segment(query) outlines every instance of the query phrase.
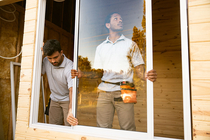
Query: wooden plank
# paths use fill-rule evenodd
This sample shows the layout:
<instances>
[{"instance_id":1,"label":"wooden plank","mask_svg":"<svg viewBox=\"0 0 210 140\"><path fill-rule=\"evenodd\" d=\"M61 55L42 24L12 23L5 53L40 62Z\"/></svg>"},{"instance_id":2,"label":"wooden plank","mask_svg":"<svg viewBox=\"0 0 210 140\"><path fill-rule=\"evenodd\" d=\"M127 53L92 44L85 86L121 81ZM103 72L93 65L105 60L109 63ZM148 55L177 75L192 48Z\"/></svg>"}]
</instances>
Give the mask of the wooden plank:
<instances>
[{"instance_id":1,"label":"wooden plank","mask_svg":"<svg viewBox=\"0 0 210 140\"><path fill-rule=\"evenodd\" d=\"M194 119L193 124L193 139L196 140L201 140L200 138L202 137L202 140L208 140L209 140L210 136L210 122L202 121L195 121Z\"/></svg>"},{"instance_id":2,"label":"wooden plank","mask_svg":"<svg viewBox=\"0 0 210 140\"><path fill-rule=\"evenodd\" d=\"M70 33L61 28L54 24L46 20L45 23L45 27L46 25L48 27L48 31L50 27L51 28L56 31L66 36L71 37L73 38L73 34Z\"/></svg>"},{"instance_id":3,"label":"wooden plank","mask_svg":"<svg viewBox=\"0 0 210 140\"><path fill-rule=\"evenodd\" d=\"M210 22L210 13L209 15L210 7L210 2L209 0L209 4L196 6L190 7L189 6L189 10L188 14L189 12L189 18L190 16L189 20L189 24L201 23L204 22Z\"/></svg>"},{"instance_id":4,"label":"wooden plank","mask_svg":"<svg viewBox=\"0 0 210 140\"><path fill-rule=\"evenodd\" d=\"M210 117L209 112L203 111L201 112L197 111L193 111L193 121L199 121L210 122Z\"/></svg>"},{"instance_id":5,"label":"wooden plank","mask_svg":"<svg viewBox=\"0 0 210 140\"><path fill-rule=\"evenodd\" d=\"M195 112L196 112L196 111L201 113L204 112L208 113L209 111L209 117L210 115L210 103L209 99L205 100L193 100L192 103L192 111Z\"/></svg>"},{"instance_id":6,"label":"wooden plank","mask_svg":"<svg viewBox=\"0 0 210 140\"><path fill-rule=\"evenodd\" d=\"M32 0L26 2L26 8L25 8L28 12L29 9L33 9L38 7L38 1L34 0L30 1Z\"/></svg>"},{"instance_id":7,"label":"wooden plank","mask_svg":"<svg viewBox=\"0 0 210 140\"><path fill-rule=\"evenodd\" d=\"M210 31L209 33L210 27L210 21L209 23L205 23L191 24L189 26L189 30L190 36L189 34L190 39L190 43L197 42L210 42Z\"/></svg>"},{"instance_id":8,"label":"wooden plank","mask_svg":"<svg viewBox=\"0 0 210 140\"><path fill-rule=\"evenodd\" d=\"M60 38L60 32L58 32L54 30L49 30L48 33L48 37L51 39L55 39L59 41L60 41L61 36Z\"/></svg>"},{"instance_id":9,"label":"wooden plank","mask_svg":"<svg viewBox=\"0 0 210 140\"><path fill-rule=\"evenodd\" d=\"M163 0L153 0L152 3L153 10L152 11L153 31L153 52L162 52L169 51L167 50L173 51L177 50L178 52L181 48L180 27L179 19L180 21L179 10L179 2L176 0L171 1Z\"/></svg>"},{"instance_id":10,"label":"wooden plank","mask_svg":"<svg viewBox=\"0 0 210 140\"><path fill-rule=\"evenodd\" d=\"M30 32L35 32L36 28L36 20L27 20L29 21L25 21L25 24L24 27L25 25L24 30L25 33Z\"/></svg>"},{"instance_id":11,"label":"wooden plank","mask_svg":"<svg viewBox=\"0 0 210 140\"><path fill-rule=\"evenodd\" d=\"M192 102L193 134L193 139L196 140L206 140L210 138L210 131L209 133L210 127L209 121L210 115L210 111L209 107L210 103L209 87L210 83L209 78L210 78L209 73L209 68L208 66L210 62L209 60L210 58L207 54L210 52L209 47L207 47L210 43L210 35L209 31L210 27L210 17L208 13L210 12L210 1L208 0L189 0L189 9L189 27L190 47L191 69L191 79Z\"/></svg>"},{"instance_id":12,"label":"wooden plank","mask_svg":"<svg viewBox=\"0 0 210 140\"><path fill-rule=\"evenodd\" d=\"M18 112L17 117L17 121L22 121L29 122L29 115L30 113L29 106L26 107L25 105L25 108L20 108L19 106L17 110Z\"/></svg>"},{"instance_id":13,"label":"wooden plank","mask_svg":"<svg viewBox=\"0 0 210 140\"><path fill-rule=\"evenodd\" d=\"M19 95L30 95L31 93L31 82L21 82L20 84L19 91Z\"/></svg>"},{"instance_id":14,"label":"wooden plank","mask_svg":"<svg viewBox=\"0 0 210 140\"><path fill-rule=\"evenodd\" d=\"M30 95L19 95L18 100L18 108L23 108L31 106L30 105L30 98L31 100ZM23 115L24 115L24 114L23 113Z\"/></svg>"},{"instance_id":15,"label":"wooden plank","mask_svg":"<svg viewBox=\"0 0 210 140\"><path fill-rule=\"evenodd\" d=\"M192 102L192 106L193 122L194 125L193 126L194 131L195 129L198 129L198 128L196 128L198 124L199 125L201 125L203 123L209 123L210 121L210 108L209 110L210 101L208 100L193 100ZM205 129L204 127L203 129L204 125L203 127L199 128L199 131L201 129L205 130ZM195 125L196 123L196 122L201 122L196 125ZM206 130L209 130L210 130L209 128L207 129Z\"/></svg>"},{"instance_id":16,"label":"wooden plank","mask_svg":"<svg viewBox=\"0 0 210 140\"><path fill-rule=\"evenodd\" d=\"M193 136L193 140L209 140L209 136L207 135L208 136L198 135L194 134ZM204 131L203 133L205 133Z\"/></svg>"},{"instance_id":17,"label":"wooden plank","mask_svg":"<svg viewBox=\"0 0 210 140\"><path fill-rule=\"evenodd\" d=\"M32 80L32 76L33 78L32 73L32 69L21 69L21 77L20 75L21 79L20 77L20 82L31 82Z\"/></svg>"},{"instance_id":18,"label":"wooden plank","mask_svg":"<svg viewBox=\"0 0 210 140\"><path fill-rule=\"evenodd\" d=\"M25 59L22 59L21 68L24 69L33 69L33 60L34 60L33 56L28 56L30 57L25 57Z\"/></svg>"},{"instance_id":19,"label":"wooden plank","mask_svg":"<svg viewBox=\"0 0 210 140\"><path fill-rule=\"evenodd\" d=\"M32 44L26 44L22 46L22 49L24 53L22 53L22 57L27 57L35 55L34 54L34 46L36 45Z\"/></svg>"},{"instance_id":20,"label":"wooden plank","mask_svg":"<svg viewBox=\"0 0 210 140\"><path fill-rule=\"evenodd\" d=\"M35 8L30 9L26 10L25 15L25 21L32 20L36 20L37 16L37 12L36 14L37 9Z\"/></svg>"},{"instance_id":21,"label":"wooden plank","mask_svg":"<svg viewBox=\"0 0 210 140\"><path fill-rule=\"evenodd\" d=\"M161 78L181 78L181 52L179 51L172 51L164 50L164 52L154 52L154 69L157 71L158 75L158 79ZM177 57L174 57L175 56Z\"/></svg>"},{"instance_id":22,"label":"wooden plank","mask_svg":"<svg viewBox=\"0 0 210 140\"><path fill-rule=\"evenodd\" d=\"M196 43L191 43L190 46L190 57L191 61L204 61L208 60L209 62L210 58L210 52L209 45L210 47L210 42L198 42Z\"/></svg>"},{"instance_id":23,"label":"wooden plank","mask_svg":"<svg viewBox=\"0 0 210 140\"><path fill-rule=\"evenodd\" d=\"M209 95L210 87L210 80L208 79L206 80L191 80L192 97L192 100L210 100L210 93Z\"/></svg>"},{"instance_id":24,"label":"wooden plank","mask_svg":"<svg viewBox=\"0 0 210 140\"><path fill-rule=\"evenodd\" d=\"M166 112L169 110L174 110L181 111L183 108L182 103L184 102L180 101L175 102L171 101L166 101L168 102L164 101L163 101L160 103L161 100L157 101L157 99L154 104L155 108L154 106L155 111L157 109L162 109L160 110L165 109L165 113ZM172 114L175 115L177 114Z\"/></svg>"},{"instance_id":25,"label":"wooden plank","mask_svg":"<svg viewBox=\"0 0 210 140\"><path fill-rule=\"evenodd\" d=\"M35 40L35 34L37 33L33 32L31 32L25 33L24 31L24 37L23 35L24 40L23 41L23 45L34 44ZM24 52L25 54L24 49L22 53L24 54Z\"/></svg>"},{"instance_id":26,"label":"wooden plank","mask_svg":"<svg viewBox=\"0 0 210 140\"><path fill-rule=\"evenodd\" d=\"M188 0L188 7L197 6L201 5L205 5L210 4L210 1L208 0Z\"/></svg>"},{"instance_id":27,"label":"wooden plank","mask_svg":"<svg viewBox=\"0 0 210 140\"><path fill-rule=\"evenodd\" d=\"M14 2L24 1L22 0L1 0L0 2L0 6L11 4L16 3Z\"/></svg>"},{"instance_id":28,"label":"wooden plank","mask_svg":"<svg viewBox=\"0 0 210 140\"><path fill-rule=\"evenodd\" d=\"M210 61L191 61L191 79L193 80L197 79L197 80L201 79L205 80L204 79L208 80L206 79L210 79L210 73L209 75L210 71Z\"/></svg>"}]
</instances>

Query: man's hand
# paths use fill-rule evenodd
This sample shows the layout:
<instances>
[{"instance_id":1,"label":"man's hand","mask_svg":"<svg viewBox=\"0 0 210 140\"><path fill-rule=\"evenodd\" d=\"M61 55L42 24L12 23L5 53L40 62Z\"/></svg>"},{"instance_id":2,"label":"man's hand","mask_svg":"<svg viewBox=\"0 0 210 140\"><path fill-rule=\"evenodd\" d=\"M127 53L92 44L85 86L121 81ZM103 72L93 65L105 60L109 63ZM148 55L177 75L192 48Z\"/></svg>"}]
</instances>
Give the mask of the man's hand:
<instances>
[{"instance_id":1,"label":"man's hand","mask_svg":"<svg viewBox=\"0 0 210 140\"><path fill-rule=\"evenodd\" d=\"M72 110L70 108L67 116L67 122L71 125L73 126L78 125L78 121L77 118L74 117L72 113Z\"/></svg>"},{"instance_id":2,"label":"man's hand","mask_svg":"<svg viewBox=\"0 0 210 140\"><path fill-rule=\"evenodd\" d=\"M157 78L157 75L156 70L152 70L148 71L145 75L145 79L147 79L153 82L155 82Z\"/></svg>"},{"instance_id":3,"label":"man's hand","mask_svg":"<svg viewBox=\"0 0 210 140\"><path fill-rule=\"evenodd\" d=\"M82 73L79 69L78 67L78 71L74 69L71 70L71 73L72 79L76 77L77 75L79 79L82 75Z\"/></svg>"}]
</instances>

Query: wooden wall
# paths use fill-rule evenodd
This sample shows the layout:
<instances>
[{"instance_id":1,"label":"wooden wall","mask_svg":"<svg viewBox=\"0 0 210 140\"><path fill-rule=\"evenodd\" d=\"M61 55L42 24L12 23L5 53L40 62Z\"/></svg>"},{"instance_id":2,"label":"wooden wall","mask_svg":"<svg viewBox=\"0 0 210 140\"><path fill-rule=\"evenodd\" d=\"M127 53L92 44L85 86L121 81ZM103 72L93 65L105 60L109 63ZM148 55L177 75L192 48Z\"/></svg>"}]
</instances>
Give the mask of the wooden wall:
<instances>
[{"instance_id":1,"label":"wooden wall","mask_svg":"<svg viewBox=\"0 0 210 140\"><path fill-rule=\"evenodd\" d=\"M153 49L154 53L153 58L154 56L154 68L158 74L158 78L154 85L154 118L155 136L165 136L175 138L183 138L184 133L183 128L183 112L182 89L182 78L181 55L181 47L180 24L179 0L153 0L153 41L154 47Z\"/></svg>"},{"instance_id":2,"label":"wooden wall","mask_svg":"<svg viewBox=\"0 0 210 140\"><path fill-rule=\"evenodd\" d=\"M7 11L14 10L14 7L11 5L1 6L0 13L0 17L6 20L0 19L0 55L6 57L13 57L20 53L22 45L23 34L23 30L24 14L25 10L20 6L16 4L15 5L16 9L15 14L15 20L12 22L4 21L7 20L13 20L14 16L10 13L1 10L3 9ZM11 140L12 138L12 123L11 102L11 89L10 78L11 80L10 73L10 62L22 62L20 61L21 56L18 57L14 59L6 59L0 58L0 62L1 66L0 71L0 103L0 109L1 113L0 114L1 120L0 120L3 125L0 126L2 130L0 133L4 137L0 137L0 139ZM18 93L19 87L20 67L15 65L14 70L14 80L16 100L17 102Z\"/></svg>"},{"instance_id":3,"label":"wooden wall","mask_svg":"<svg viewBox=\"0 0 210 140\"><path fill-rule=\"evenodd\" d=\"M182 99L181 66L181 54L179 10L179 0L153 0L153 19L154 61L154 69L156 69L158 73L158 79L154 86L154 90L155 98L154 102L155 108L155 136L163 136L175 138L183 138L183 118ZM18 111L16 133L16 139L86 139L100 139L96 138L87 136L75 135L67 133L58 132L45 130L29 128L29 118L30 106L31 92L33 69L34 49L35 45L36 25L37 8L38 0L27 0L26 8L25 23L22 60L20 85L19 96Z\"/></svg>"},{"instance_id":4,"label":"wooden wall","mask_svg":"<svg viewBox=\"0 0 210 140\"><path fill-rule=\"evenodd\" d=\"M188 6L189 18L189 32L190 50L190 54L191 76L191 88L192 102L193 136L193 140L210 140L210 93L209 89L210 85L210 48L210 0L189 0Z\"/></svg>"}]
</instances>

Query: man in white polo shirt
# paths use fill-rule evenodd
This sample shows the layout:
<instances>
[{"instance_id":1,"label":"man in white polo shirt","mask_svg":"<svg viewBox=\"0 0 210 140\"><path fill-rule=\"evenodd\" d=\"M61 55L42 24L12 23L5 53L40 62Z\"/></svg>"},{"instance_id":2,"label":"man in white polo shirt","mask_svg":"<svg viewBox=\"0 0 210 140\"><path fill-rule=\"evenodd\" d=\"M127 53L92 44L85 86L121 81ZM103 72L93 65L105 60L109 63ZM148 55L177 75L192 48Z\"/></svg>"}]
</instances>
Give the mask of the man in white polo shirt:
<instances>
[{"instance_id":1,"label":"man in white polo shirt","mask_svg":"<svg viewBox=\"0 0 210 140\"><path fill-rule=\"evenodd\" d=\"M73 119L78 120L72 116L71 110L72 106L71 102L72 92L72 84L73 86L71 75L71 70L73 67L73 62L67 58L66 57L63 53L63 51L61 48L59 41L55 40L48 40L44 45L42 50L43 50L42 74L47 74L48 81L51 93L50 96L51 99L49 113L49 123L52 124L62 125L62 124L66 125L70 125L67 121L67 115L71 115ZM44 55L46 56L44 59ZM73 125L75 124L70 124Z\"/></svg>"},{"instance_id":2,"label":"man in white polo shirt","mask_svg":"<svg viewBox=\"0 0 210 140\"><path fill-rule=\"evenodd\" d=\"M107 128L112 128L113 118L116 109L117 112L120 128L124 130L130 130L135 131L136 129L134 117L134 103L124 103L121 99L120 83L124 81L131 83L133 83L133 68L134 68L138 77L144 80L148 79L153 82L156 81L157 75L156 70L151 70L147 72L145 77L144 62L138 47L137 44L120 33L123 29L123 23L121 15L117 13L112 13L108 15L105 21L105 27L109 30L109 35L106 40L99 45L96 50L93 69L103 69L103 75L101 79L102 81L98 87L99 91L99 95L97 103L97 126ZM79 74L76 70L72 70L71 74L73 78Z\"/></svg>"}]
</instances>

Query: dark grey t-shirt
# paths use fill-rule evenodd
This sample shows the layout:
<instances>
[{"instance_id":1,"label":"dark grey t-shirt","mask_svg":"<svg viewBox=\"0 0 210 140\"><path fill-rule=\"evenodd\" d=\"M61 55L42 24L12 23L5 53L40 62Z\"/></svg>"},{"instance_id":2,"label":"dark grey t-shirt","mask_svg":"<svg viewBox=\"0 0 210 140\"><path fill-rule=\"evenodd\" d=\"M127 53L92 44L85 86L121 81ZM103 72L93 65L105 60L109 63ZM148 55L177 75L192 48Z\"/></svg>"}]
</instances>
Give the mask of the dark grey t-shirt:
<instances>
[{"instance_id":1,"label":"dark grey t-shirt","mask_svg":"<svg viewBox=\"0 0 210 140\"><path fill-rule=\"evenodd\" d=\"M73 62L70 60L64 55L64 59L60 66L53 66L48 60L46 56L43 60L42 67L42 74L47 74L48 81L51 93L51 95L50 96L53 101L69 101L69 88L73 86L73 81L71 77L71 70L73 67Z\"/></svg>"}]
</instances>

